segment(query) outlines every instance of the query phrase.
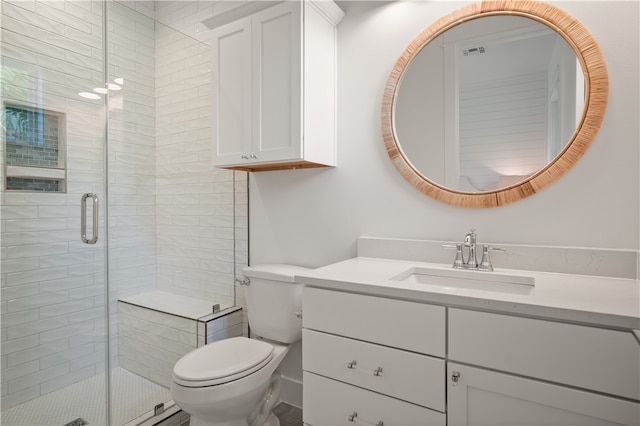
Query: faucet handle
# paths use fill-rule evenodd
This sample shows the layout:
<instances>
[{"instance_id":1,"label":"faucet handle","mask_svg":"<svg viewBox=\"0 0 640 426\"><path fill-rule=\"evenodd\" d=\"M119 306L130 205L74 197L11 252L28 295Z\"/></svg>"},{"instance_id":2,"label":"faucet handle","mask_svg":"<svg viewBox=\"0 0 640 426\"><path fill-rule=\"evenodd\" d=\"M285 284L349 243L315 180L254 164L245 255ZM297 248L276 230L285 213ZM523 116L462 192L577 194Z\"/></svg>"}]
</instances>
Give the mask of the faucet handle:
<instances>
[{"instance_id":1,"label":"faucet handle","mask_svg":"<svg viewBox=\"0 0 640 426\"><path fill-rule=\"evenodd\" d=\"M464 267L464 259L462 251L462 244L456 244L456 256L453 264L453 268L459 269Z\"/></svg>"},{"instance_id":2,"label":"faucet handle","mask_svg":"<svg viewBox=\"0 0 640 426\"><path fill-rule=\"evenodd\" d=\"M477 269L481 271L493 271L494 269L491 262L489 251L496 251L505 252L506 249L498 247L491 247L488 245L483 245L483 250L482 259Z\"/></svg>"},{"instance_id":3,"label":"faucet handle","mask_svg":"<svg viewBox=\"0 0 640 426\"><path fill-rule=\"evenodd\" d=\"M461 242L456 244L444 244L441 246L445 249L456 249L456 254L455 259L452 266L456 269L461 269L463 268L464 260L462 250L462 246Z\"/></svg>"},{"instance_id":4,"label":"faucet handle","mask_svg":"<svg viewBox=\"0 0 640 426\"><path fill-rule=\"evenodd\" d=\"M490 260L489 250L489 246L484 244L483 249L482 258L480 263L477 268L478 270L483 271L493 271L493 267Z\"/></svg>"}]
</instances>

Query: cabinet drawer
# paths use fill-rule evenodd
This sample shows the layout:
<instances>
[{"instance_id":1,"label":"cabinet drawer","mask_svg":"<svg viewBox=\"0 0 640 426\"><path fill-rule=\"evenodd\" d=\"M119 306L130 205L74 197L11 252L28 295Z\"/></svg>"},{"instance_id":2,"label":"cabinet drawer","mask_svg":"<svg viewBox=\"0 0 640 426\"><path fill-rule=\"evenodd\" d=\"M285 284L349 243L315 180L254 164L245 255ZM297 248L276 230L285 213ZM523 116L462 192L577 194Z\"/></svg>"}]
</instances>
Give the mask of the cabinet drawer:
<instances>
[{"instance_id":1,"label":"cabinet drawer","mask_svg":"<svg viewBox=\"0 0 640 426\"><path fill-rule=\"evenodd\" d=\"M575 386L633 399L640 400L640 346L632 333L578 325L457 309L449 309L449 359Z\"/></svg>"},{"instance_id":2,"label":"cabinet drawer","mask_svg":"<svg viewBox=\"0 0 640 426\"><path fill-rule=\"evenodd\" d=\"M445 307L426 304L306 287L303 290L303 326L307 328L399 348L436 356L445 357Z\"/></svg>"},{"instance_id":3,"label":"cabinet drawer","mask_svg":"<svg viewBox=\"0 0 640 426\"><path fill-rule=\"evenodd\" d=\"M352 426L356 424L376 425L380 422L385 425L397 425L444 426L446 422L445 414L434 411L412 404L319 376L305 371L303 377L304 384L303 407L304 422L309 425L320 426L330 425L334 426L343 425ZM354 414L358 413L351 421L347 418Z\"/></svg>"},{"instance_id":4,"label":"cabinet drawer","mask_svg":"<svg viewBox=\"0 0 640 426\"><path fill-rule=\"evenodd\" d=\"M303 330L303 369L315 373L332 378L443 412L445 411L445 360L391 348L312 331ZM374 373L380 368L378 375Z\"/></svg>"}]
</instances>

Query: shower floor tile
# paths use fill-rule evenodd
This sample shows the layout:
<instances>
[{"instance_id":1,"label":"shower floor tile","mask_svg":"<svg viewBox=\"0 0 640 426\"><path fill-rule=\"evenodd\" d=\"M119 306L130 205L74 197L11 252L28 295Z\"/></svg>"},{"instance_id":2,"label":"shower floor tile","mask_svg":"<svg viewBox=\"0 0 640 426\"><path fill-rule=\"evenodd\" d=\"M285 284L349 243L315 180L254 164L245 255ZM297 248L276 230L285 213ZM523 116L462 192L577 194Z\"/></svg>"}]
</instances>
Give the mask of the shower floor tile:
<instances>
[{"instance_id":1,"label":"shower floor tile","mask_svg":"<svg viewBox=\"0 0 640 426\"><path fill-rule=\"evenodd\" d=\"M41 397L2 411L0 421L3 426L61 426L78 418L85 420L89 426L106 424L105 413L105 392L104 373L50 393ZM112 412L111 425L122 425L146 412L153 410L156 404L167 401L171 399L169 390L119 367L112 370L111 379L112 390L111 394Z\"/></svg>"}]
</instances>

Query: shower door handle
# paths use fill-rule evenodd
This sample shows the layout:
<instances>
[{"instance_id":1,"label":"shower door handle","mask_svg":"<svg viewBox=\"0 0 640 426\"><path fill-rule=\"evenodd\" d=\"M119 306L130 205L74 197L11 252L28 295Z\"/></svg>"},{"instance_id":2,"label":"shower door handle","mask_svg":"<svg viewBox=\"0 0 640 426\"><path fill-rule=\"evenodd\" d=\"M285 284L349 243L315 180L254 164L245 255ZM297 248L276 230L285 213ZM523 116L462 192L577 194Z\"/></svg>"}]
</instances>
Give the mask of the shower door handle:
<instances>
[{"instance_id":1,"label":"shower door handle","mask_svg":"<svg viewBox=\"0 0 640 426\"><path fill-rule=\"evenodd\" d=\"M81 238L83 243L90 244L95 244L98 239L98 210L99 203L97 195L92 193L87 193L81 196ZM86 210L87 198L91 198L93 201L93 219L92 238L87 240L86 217Z\"/></svg>"}]
</instances>

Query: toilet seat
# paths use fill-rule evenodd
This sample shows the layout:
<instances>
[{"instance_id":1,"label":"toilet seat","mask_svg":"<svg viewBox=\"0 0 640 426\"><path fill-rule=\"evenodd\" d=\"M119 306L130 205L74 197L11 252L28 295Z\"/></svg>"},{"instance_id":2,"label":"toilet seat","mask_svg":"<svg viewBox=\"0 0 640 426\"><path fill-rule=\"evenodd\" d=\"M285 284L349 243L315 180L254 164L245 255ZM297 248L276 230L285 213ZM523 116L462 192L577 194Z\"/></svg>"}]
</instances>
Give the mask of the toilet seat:
<instances>
[{"instance_id":1,"label":"toilet seat","mask_svg":"<svg viewBox=\"0 0 640 426\"><path fill-rule=\"evenodd\" d=\"M180 359L175 365L173 371L173 377L174 383L187 387L204 387L217 385L230 382L249 375L265 366L273 357L274 347L270 344L263 341L241 337L234 337L209 344L192 351Z\"/></svg>"}]
</instances>

